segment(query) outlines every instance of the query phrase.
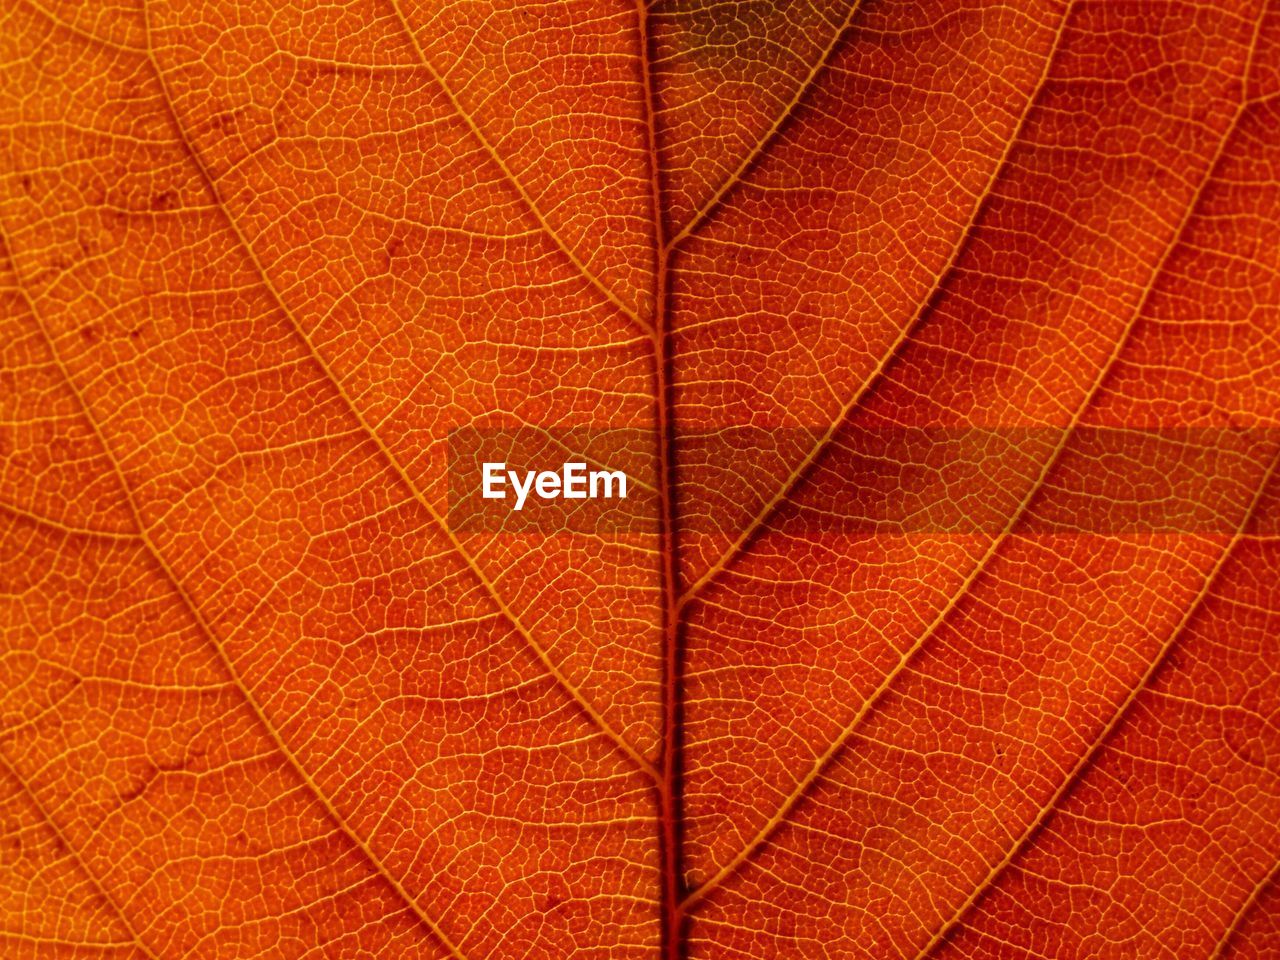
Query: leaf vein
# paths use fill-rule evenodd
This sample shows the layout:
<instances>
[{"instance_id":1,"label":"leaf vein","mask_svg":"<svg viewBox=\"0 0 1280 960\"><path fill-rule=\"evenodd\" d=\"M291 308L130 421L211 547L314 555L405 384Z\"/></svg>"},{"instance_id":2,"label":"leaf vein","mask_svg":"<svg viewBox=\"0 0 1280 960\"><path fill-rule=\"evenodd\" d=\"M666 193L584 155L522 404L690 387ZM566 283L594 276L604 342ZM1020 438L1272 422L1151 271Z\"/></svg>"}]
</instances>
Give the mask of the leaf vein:
<instances>
[{"instance_id":1,"label":"leaf vein","mask_svg":"<svg viewBox=\"0 0 1280 960\"><path fill-rule=\"evenodd\" d=\"M21 294L35 318L47 345L82 413L113 469L138 530L138 536L203 634L207 637L218 659L271 741L346 837L360 850L374 869L391 887L456 960L468 960L457 946L432 917L426 913L375 853L370 845L355 833L329 797L310 776L272 723L244 680L200 608L156 545L143 522L142 515L122 469L86 402L62 361L53 338L45 328L35 303L24 289Z\"/></svg>"},{"instance_id":2,"label":"leaf vein","mask_svg":"<svg viewBox=\"0 0 1280 960\"><path fill-rule=\"evenodd\" d=\"M946 605L940 610L920 637L900 655L898 660L847 725L816 760L793 789L784 803L757 832L749 842L711 877L690 894L686 904L692 906L736 872L770 837L829 767L916 656L937 633L987 569L1001 547L1014 532L1065 450L1077 427L1093 403L1138 325L1169 259L1178 247L1208 186L1212 181L1247 104L1242 96L1238 109L1222 135L1177 226L1152 269L1145 287L1111 353L1103 362L1092 385L1061 434L1061 438L1001 531L997 534ZM1244 73L1247 80L1259 36L1256 31Z\"/></svg>"},{"instance_id":3,"label":"leaf vein","mask_svg":"<svg viewBox=\"0 0 1280 960\"><path fill-rule=\"evenodd\" d=\"M1036 86L1028 96L1021 114L983 190L976 196L967 221L958 232L956 241L948 258L936 275L928 292L921 298L914 314L900 329L898 335L884 352L875 367L843 405L829 426L733 542L683 594L679 601L682 609L740 557L755 535L790 496L885 373L919 326L957 266L971 239L973 227L979 220L1001 177L1008 168L1014 148L1018 142L1048 79L1076 0L1070 0L1058 23L1053 40L1046 54Z\"/></svg>"},{"instance_id":4,"label":"leaf vein","mask_svg":"<svg viewBox=\"0 0 1280 960\"><path fill-rule=\"evenodd\" d=\"M1188 604L1185 613L1144 671L1071 769L999 861L994 864L947 921L935 931L929 942L919 952L916 960L923 960L944 942L951 932L994 884L1051 818L1061 803L1101 754L1103 748L1123 723L1141 695L1149 686L1199 612L1235 549L1246 537L1245 532L1275 474L1279 456L1273 458L1253 497L1238 531L1221 551L1205 577L1198 593Z\"/></svg>"},{"instance_id":5,"label":"leaf vein","mask_svg":"<svg viewBox=\"0 0 1280 960\"><path fill-rule=\"evenodd\" d=\"M1268 889L1280 881L1280 858L1271 868L1258 882L1242 902L1232 917L1210 956L1209 960L1222 960L1229 955L1231 945L1241 930L1245 921L1257 906Z\"/></svg>"},{"instance_id":6,"label":"leaf vein","mask_svg":"<svg viewBox=\"0 0 1280 960\"><path fill-rule=\"evenodd\" d=\"M814 86L819 76L829 64L862 4L862 0L852 0L843 19L833 30L828 44L811 66L809 73L797 87L778 115L728 177L724 179L708 199L672 237L665 245L666 252L672 250L693 233L719 204L728 192L740 182L745 174L762 155Z\"/></svg>"},{"instance_id":7,"label":"leaf vein","mask_svg":"<svg viewBox=\"0 0 1280 960\"><path fill-rule=\"evenodd\" d=\"M452 109L512 186L544 232L568 259L581 276L611 304L647 334L653 335L653 326L594 273L551 225L544 212L515 173L483 131L474 117L465 109L452 88L430 62L423 48L403 11L400 0L389 0L392 10L420 62L449 102Z\"/></svg>"},{"instance_id":8,"label":"leaf vein","mask_svg":"<svg viewBox=\"0 0 1280 960\"><path fill-rule=\"evenodd\" d=\"M425 495L378 431L368 420L278 291L244 231L232 215L197 149L186 137L159 64L150 56L150 61L161 90L162 97L176 133L183 143L201 179L258 276L260 282L322 373L403 486L427 512L489 597L558 684L578 705L591 722L647 775L656 776L652 765L604 716L553 661L548 651L534 636L506 601L440 513Z\"/></svg>"},{"instance_id":9,"label":"leaf vein","mask_svg":"<svg viewBox=\"0 0 1280 960\"><path fill-rule=\"evenodd\" d=\"M81 854L69 840L32 789L17 772L4 754L0 751L0 767L10 776L23 792L42 819L69 854L93 887L117 916L137 947L153 960L159 960L158 956L142 939L138 931L126 915L118 902L87 864ZM118 944L103 945L104 948Z\"/></svg>"}]
</instances>

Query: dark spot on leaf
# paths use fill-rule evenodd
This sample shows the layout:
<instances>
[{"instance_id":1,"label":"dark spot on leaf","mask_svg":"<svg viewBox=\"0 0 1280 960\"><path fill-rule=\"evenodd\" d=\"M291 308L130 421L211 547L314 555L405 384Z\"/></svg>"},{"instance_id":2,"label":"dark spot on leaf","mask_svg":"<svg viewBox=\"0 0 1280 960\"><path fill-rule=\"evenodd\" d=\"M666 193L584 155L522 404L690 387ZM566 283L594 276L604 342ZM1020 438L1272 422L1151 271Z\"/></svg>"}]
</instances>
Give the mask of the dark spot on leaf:
<instances>
[{"instance_id":1,"label":"dark spot on leaf","mask_svg":"<svg viewBox=\"0 0 1280 960\"><path fill-rule=\"evenodd\" d=\"M138 798L146 789L150 781L151 777L144 777L139 779L133 787L119 794L119 801L122 806L127 804Z\"/></svg>"},{"instance_id":2,"label":"dark spot on leaf","mask_svg":"<svg viewBox=\"0 0 1280 960\"><path fill-rule=\"evenodd\" d=\"M687 27L691 49L696 51L714 47L732 46L754 38L762 40L777 30L770 30L771 23L786 6L773 0L744 0L744 2L728 2L691 4L682 18Z\"/></svg>"},{"instance_id":3,"label":"dark spot on leaf","mask_svg":"<svg viewBox=\"0 0 1280 960\"><path fill-rule=\"evenodd\" d=\"M394 258L401 254L404 244L403 238L399 237L390 237L385 244L383 260L383 272L390 272Z\"/></svg>"}]
</instances>

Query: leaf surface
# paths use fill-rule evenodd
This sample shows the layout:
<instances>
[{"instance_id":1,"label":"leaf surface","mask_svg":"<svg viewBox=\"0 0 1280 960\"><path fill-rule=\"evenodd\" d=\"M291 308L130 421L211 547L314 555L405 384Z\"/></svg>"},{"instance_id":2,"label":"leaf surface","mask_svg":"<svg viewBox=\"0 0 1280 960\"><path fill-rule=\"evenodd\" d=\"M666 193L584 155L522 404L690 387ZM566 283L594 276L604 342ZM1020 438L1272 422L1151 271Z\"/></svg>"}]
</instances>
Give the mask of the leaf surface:
<instances>
[{"instance_id":1,"label":"leaf surface","mask_svg":"<svg viewBox=\"0 0 1280 960\"><path fill-rule=\"evenodd\" d=\"M925 0L370 3L156 2L108 6L6 0L0 35L0 888L2 952L17 957L664 957L1275 957L1280 871L1280 339L1280 6L1273 0ZM553 450L627 471L642 515L633 526L533 530L461 522L451 498L452 437L475 427L533 431Z\"/></svg>"}]
</instances>

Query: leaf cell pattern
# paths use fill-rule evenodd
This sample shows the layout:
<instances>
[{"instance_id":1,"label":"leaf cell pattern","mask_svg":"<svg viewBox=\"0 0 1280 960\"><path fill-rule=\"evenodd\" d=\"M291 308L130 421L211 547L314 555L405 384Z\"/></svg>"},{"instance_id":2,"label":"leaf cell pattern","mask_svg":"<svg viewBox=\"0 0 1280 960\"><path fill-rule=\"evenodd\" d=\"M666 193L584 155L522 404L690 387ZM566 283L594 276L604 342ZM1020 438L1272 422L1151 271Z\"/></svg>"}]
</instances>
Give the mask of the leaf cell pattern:
<instances>
[{"instance_id":1,"label":"leaf cell pattern","mask_svg":"<svg viewBox=\"0 0 1280 960\"><path fill-rule=\"evenodd\" d=\"M1274 0L288 0L0 1L0 954L16 958L917 958L1280 958L1280 95L1280 5ZM553 430L625 426L647 439L621 466L654 497L651 527L590 533L455 528L448 509L449 435L480 423ZM824 522L875 487L906 503L933 503L945 477L858 453L864 431L977 427L1033 438L987 456L962 493L989 521L978 531L867 532ZM1253 441L1177 485L1177 496L1214 514L1211 530L1063 530L1061 521L1122 503L1142 466L1098 448L1099 429L1246 430Z\"/></svg>"}]
</instances>

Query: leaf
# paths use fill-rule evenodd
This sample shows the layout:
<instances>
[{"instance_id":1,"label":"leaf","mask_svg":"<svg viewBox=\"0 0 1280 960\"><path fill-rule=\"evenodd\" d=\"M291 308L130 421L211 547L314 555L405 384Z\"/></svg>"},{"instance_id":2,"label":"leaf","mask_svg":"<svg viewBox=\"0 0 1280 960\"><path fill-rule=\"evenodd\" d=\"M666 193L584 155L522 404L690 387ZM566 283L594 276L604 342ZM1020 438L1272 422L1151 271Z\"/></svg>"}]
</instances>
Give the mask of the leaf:
<instances>
[{"instance_id":1,"label":"leaf","mask_svg":"<svg viewBox=\"0 0 1280 960\"><path fill-rule=\"evenodd\" d=\"M1273 0L660 2L87 4L10 0L0 14L0 324L0 894L3 952L14 957L1190 957L1276 956L1280 824L1280 479L1280 7ZM460 523L450 499L451 435L474 428L523 431L628 472L643 524L555 529Z\"/></svg>"}]
</instances>

